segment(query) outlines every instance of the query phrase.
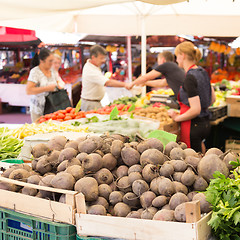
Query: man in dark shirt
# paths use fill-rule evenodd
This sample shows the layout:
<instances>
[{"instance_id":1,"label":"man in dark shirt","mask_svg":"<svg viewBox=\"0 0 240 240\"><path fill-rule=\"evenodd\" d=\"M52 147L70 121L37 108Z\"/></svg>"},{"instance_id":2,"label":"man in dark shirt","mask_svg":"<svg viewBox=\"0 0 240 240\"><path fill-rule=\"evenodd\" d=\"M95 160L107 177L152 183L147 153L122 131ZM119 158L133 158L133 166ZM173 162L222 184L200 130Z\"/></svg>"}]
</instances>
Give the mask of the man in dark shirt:
<instances>
[{"instance_id":1,"label":"man in dark shirt","mask_svg":"<svg viewBox=\"0 0 240 240\"><path fill-rule=\"evenodd\" d=\"M173 91L175 95L176 96L177 96L180 88L183 84L183 83L185 76L183 69L179 68L177 64L174 61L174 56L171 52L165 51L164 52L158 54L158 63L159 65L154 69L148 73L144 75L139 77L134 81L132 82L132 86L137 85L146 85L151 87L155 87L159 88L169 86ZM162 79L152 80L158 78L159 78L162 76L166 77Z\"/></svg>"}]
</instances>

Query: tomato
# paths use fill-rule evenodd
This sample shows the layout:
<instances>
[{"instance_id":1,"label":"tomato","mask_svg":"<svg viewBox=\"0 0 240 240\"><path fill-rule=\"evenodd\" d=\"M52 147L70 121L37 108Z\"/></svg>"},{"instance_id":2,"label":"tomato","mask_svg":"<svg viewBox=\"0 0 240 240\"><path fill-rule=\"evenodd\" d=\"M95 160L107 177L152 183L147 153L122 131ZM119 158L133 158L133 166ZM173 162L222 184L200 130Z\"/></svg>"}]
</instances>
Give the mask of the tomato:
<instances>
[{"instance_id":1,"label":"tomato","mask_svg":"<svg viewBox=\"0 0 240 240\"><path fill-rule=\"evenodd\" d=\"M45 119L44 117L39 119L39 123L41 123L47 121L47 119Z\"/></svg>"},{"instance_id":2,"label":"tomato","mask_svg":"<svg viewBox=\"0 0 240 240\"><path fill-rule=\"evenodd\" d=\"M45 117L45 119L51 119L52 118L52 114L47 114L43 117Z\"/></svg>"},{"instance_id":3,"label":"tomato","mask_svg":"<svg viewBox=\"0 0 240 240\"><path fill-rule=\"evenodd\" d=\"M66 110L59 110L58 113L62 113L65 114L66 112Z\"/></svg>"},{"instance_id":4,"label":"tomato","mask_svg":"<svg viewBox=\"0 0 240 240\"><path fill-rule=\"evenodd\" d=\"M64 119L65 117L66 116L62 113L58 113L57 118L58 119Z\"/></svg>"},{"instance_id":5,"label":"tomato","mask_svg":"<svg viewBox=\"0 0 240 240\"><path fill-rule=\"evenodd\" d=\"M72 109L72 107L68 107L65 109L67 113L70 113Z\"/></svg>"},{"instance_id":6,"label":"tomato","mask_svg":"<svg viewBox=\"0 0 240 240\"><path fill-rule=\"evenodd\" d=\"M71 120L72 120L72 117L70 116L65 116L64 121Z\"/></svg>"},{"instance_id":7,"label":"tomato","mask_svg":"<svg viewBox=\"0 0 240 240\"><path fill-rule=\"evenodd\" d=\"M73 109L69 112L73 114L74 113L76 113L76 109L75 108L71 108Z\"/></svg>"}]
</instances>

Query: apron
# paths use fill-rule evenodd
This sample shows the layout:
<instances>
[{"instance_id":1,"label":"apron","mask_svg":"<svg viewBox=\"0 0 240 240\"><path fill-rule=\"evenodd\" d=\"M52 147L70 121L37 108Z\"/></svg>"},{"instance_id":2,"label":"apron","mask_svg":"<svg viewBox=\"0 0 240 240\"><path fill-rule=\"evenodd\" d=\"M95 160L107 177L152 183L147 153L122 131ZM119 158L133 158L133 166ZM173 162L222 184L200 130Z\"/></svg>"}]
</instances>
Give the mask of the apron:
<instances>
[{"instance_id":1,"label":"apron","mask_svg":"<svg viewBox=\"0 0 240 240\"><path fill-rule=\"evenodd\" d=\"M190 148L191 146L190 136L191 124L191 120L187 120L180 123L181 129L180 137L180 141L186 143L187 147ZM190 107L184 104L180 101L180 93L178 93L178 98L180 109L180 115L184 113L190 109ZM195 64L191 66L190 67L186 73L186 75L188 71L195 66ZM182 86L181 87L182 89Z\"/></svg>"}]
</instances>

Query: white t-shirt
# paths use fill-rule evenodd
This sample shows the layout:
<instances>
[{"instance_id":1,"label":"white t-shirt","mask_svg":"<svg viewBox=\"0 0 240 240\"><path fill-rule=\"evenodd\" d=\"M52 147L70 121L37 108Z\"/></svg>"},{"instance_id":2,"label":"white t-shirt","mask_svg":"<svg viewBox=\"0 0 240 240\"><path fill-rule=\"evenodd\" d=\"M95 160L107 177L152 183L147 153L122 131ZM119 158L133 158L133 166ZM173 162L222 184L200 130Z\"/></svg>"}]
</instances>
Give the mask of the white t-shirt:
<instances>
[{"instance_id":1,"label":"white t-shirt","mask_svg":"<svg viewBox=\"0 0 240 240\"><path fill-rule=\"evenodd\" d=\"M42 72L38 66L37 66L32 69L31 70L28 79L28 81L34 82L36 85L36 87L40 87L47 86L51 84L57 84L58 77L58 73L55 70L51 69L51 77L46 77L43 72ZM45 103L45 97L50 93L48 92L44 92L35 95L31 95L30 102L30 111L36 113L34 114L38 114L43 115L44 111Z\"/></svg>"},{"instance_id":2,"label":"white t-shirt","mask_svg":"<svg viewBox=\"0 0 240 240\"><path fill-rule=\"evenodd\" d=\"M82 92L81 97L85 99L92 100L98 100L100 101L104 97L105 91L104 85L108 80L102 73L100 68L91 63L88 58L86 63L83 68L82 77Z\"/></svg>"}]
</instances>

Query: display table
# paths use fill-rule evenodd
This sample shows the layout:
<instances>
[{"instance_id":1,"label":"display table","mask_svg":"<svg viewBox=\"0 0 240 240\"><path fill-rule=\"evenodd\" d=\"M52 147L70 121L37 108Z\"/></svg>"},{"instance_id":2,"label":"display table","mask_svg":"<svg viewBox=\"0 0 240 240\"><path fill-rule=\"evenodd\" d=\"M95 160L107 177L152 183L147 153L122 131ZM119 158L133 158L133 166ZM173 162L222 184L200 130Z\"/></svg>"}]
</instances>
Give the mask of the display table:
<instances>
[{"instance_id":1,"label":"display table","mask_svg":"<svg viewBox=\"0 0 240 240\"><path fill-rule=\"evenodd\" d=\"M26 92L26 84L0 84L0 94L1 102L3 103L7 103L12 106L19 106L28 107L30 104L30 99L31 95L27 95ZM72 84L67 84L66 83L65 88L68 92L70 100L72 100Z\"/></svg>"}]
</instances>

